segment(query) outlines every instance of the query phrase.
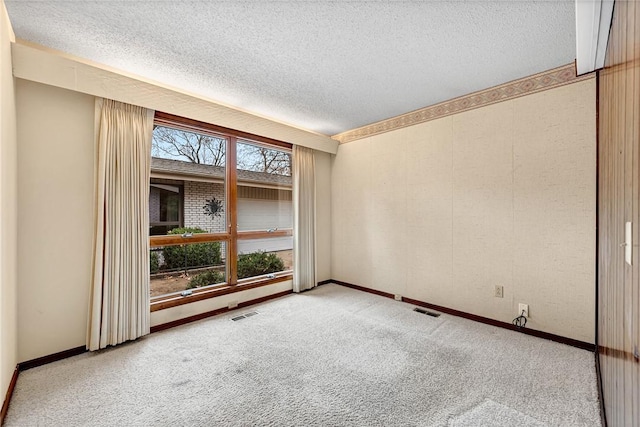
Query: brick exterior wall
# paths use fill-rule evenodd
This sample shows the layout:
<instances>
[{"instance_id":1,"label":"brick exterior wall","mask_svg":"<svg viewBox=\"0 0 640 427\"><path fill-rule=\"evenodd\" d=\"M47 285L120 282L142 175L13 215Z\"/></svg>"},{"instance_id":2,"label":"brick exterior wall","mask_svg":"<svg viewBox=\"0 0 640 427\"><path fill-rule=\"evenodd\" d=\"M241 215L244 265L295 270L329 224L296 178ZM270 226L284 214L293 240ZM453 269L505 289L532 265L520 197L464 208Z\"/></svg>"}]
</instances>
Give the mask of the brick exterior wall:
<instances>
[{"instance_id":1,"label":"brick exterior wall","mask_svg":"<svg viewBox=\"0 0 640 427\"><path fill-rule=\"evenodd\" d=\"M226 205L224 202L224 184L189 181L184 181L184 227L198 227L209 232L225 232L226 212ZM204 207L207 200L214 198L223 202L223 211L221 216L213 218L205 214Z\"/></svg>"},{"instance_id":2,"label":"brick exterior wall","mask_svg":"<svg viewBox=\"0 0 640 427\"><path fill-rule=\"evenodd\" d=\"M156 188L152 187L150 188L149 203L149 222L158 222L160 218L160 191Z\"/></svg>"},{"instance_id":3,"label":"brick exterior wall","mask_svg":"<svg viewBox=\"0 0 640 427\"><path fill-rule=\"evenodd\" d=\"M226 231L225 225L226 221L226 208L224 188L224 184L192 181L184 181L184 220L184 227L197 227L213 233ZM223 210L220 216L213 218L205 213L204 207L207 200L214 198L218 200L222 201ZM226 259L226 245L223 241L221 249L223 259Z\"/></svg>"}]
</instances>

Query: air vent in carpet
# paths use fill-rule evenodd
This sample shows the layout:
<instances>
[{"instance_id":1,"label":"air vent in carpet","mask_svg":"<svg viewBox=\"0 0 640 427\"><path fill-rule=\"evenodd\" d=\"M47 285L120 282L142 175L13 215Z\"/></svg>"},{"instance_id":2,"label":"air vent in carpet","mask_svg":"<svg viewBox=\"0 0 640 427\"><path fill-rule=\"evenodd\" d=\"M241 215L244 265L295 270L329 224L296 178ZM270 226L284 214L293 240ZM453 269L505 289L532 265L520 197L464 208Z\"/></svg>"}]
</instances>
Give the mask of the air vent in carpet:
<instances>
[{"instance_id":1,"label":"air vent in carpet","mask_svg":"<svg viewBox=\"0 0 640 427\"><path fill-rule=\"evenodd\" d=\"M252 312L246 313L242 315L236 316L230 319L233 321L238 321L255 315L259 314L258 312L254 311Z\"/></svg>"},{"instance_id":2,"label":"air vent in carpet","mask_svg":"<svg viewBox=\"0 0 640 427\"><path fill-rule=\"evenodd\" d=\"M439 317L440 315L440 313L433 312L422 308L417 307L413 309L415 311L422 314L425 314L432 317Z\"/></svg>"}]
</instances>

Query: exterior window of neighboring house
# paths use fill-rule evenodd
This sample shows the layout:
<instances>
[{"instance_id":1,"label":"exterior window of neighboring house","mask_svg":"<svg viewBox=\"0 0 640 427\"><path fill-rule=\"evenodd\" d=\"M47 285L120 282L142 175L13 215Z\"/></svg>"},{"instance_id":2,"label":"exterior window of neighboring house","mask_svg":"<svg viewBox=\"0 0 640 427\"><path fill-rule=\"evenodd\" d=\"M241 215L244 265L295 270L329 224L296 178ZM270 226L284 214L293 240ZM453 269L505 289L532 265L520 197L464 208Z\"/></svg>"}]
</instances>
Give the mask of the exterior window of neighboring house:
<instances>
[{"instance_id":1,"label":"exterior window of neighboring house","mask_svg":"<svg viewBox=\"0 0 640 427\"><path fill-rule=\"evenodd\" d=\"M149 209L150 235L166 235L169 230L182 226L183 208L182 203L183 186L179 183L165 183L161 180L156 180L152 179L150 184Z\"/></svg>"},{"instance_id":2,"label":"exterior window of neighboring house","mask_svg":"<svg viewBox=\"0 0 640 427\"><path fill-rule=\"evenodd\" d=\"M223 294L291 279L293 258L291 148L289 144L157 112L153 134L149 202L151 261L150 266L152 310L165 308Z\"/></svg>"}]
</instances>

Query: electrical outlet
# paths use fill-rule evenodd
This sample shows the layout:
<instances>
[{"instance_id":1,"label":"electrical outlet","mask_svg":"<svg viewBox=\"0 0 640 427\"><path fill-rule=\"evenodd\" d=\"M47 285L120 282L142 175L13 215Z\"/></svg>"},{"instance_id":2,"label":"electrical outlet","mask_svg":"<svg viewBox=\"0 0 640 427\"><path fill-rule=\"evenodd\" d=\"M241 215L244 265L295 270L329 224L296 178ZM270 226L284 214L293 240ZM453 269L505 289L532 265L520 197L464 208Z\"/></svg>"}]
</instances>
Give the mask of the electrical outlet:
<instances>
[{"instance_id":1,"label":"electrical outlet","mask_svg":"<svg viewBox=\"0 0 640 427\"><path fill-rule=\"evenodd\" d=\"M503 298L503 286L499 285L496 285L494 291L494 296L499 298Z\"/></svg>"},{"instance_id":2,"label":"electrical outlet","mask_svg":"<svg viewBox=\"0 0 640 427\"><path fill-rule=\"evenodd\" d=\"M528 304L519 303L518 315L522 315L527 318L529 318L529 308Z\"/></svg>"},{"instance_id":3,"label":"electrical outlet","mask_svg":"<svg viewBox=\"0 0 640 427\"><path fill-rule=\"evenodd\" d=\"M238 306L238 301L236 300L234 301L230 301L228 304L228 308L230 309L237 308Z\"/></svg>"},{"instance_id":4,"label":"electrical outlet","mask_svg":"<svg viewBox=\"0 0 640 427\"><path fill-rule=\"evenodd\" d=\"M402 296L398 294L395 294L394 297L395 300L398 301L402 301Z\"/></svg>"}]
</instances>

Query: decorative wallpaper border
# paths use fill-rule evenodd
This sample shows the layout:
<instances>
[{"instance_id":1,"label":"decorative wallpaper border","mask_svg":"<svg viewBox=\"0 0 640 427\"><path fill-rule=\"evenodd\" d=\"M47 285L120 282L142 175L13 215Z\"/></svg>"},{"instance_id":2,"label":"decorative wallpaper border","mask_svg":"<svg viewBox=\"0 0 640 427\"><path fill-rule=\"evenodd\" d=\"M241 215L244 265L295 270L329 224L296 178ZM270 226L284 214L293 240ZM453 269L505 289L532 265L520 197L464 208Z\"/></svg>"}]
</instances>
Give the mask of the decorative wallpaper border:
<instances>
[{"instance_id":1,"label":"decorative wallpaper border","mask_svg":"<svg viewBox=\"0 0 640 427\"><path fill-rule=\"evenodd\" d=\"M510 82L420 109L332 136L342 144L350 142L367 137L399 129L470 110L546 90L577 82L594 78L595 74L591 73L577 76L574 62L563 66Z\"/></svg>"}]
</instances>

